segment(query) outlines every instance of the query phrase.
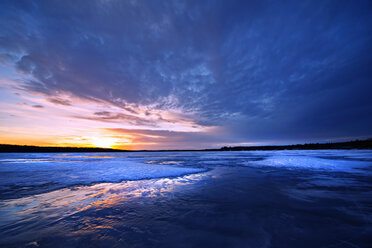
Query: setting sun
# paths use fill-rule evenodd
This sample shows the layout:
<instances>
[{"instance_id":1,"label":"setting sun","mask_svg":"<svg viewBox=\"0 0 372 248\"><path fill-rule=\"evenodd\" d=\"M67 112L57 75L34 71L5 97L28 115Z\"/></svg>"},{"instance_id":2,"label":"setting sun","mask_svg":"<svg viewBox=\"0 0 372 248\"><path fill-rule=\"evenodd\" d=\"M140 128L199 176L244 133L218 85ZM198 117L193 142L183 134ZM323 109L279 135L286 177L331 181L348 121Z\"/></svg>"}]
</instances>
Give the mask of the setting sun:
<instances>
[{"instance_id":1,"label":"setting sun","mask_svg":"<svg viewBox=\"0 0 372 248\"><path fill-rule=\"evenodd\" d=\"M92 145L96 147L105 148L113 148L117 145L118 139L109 137L95 137L93 138L92 139Z\"/></svg>"}]
</instances>

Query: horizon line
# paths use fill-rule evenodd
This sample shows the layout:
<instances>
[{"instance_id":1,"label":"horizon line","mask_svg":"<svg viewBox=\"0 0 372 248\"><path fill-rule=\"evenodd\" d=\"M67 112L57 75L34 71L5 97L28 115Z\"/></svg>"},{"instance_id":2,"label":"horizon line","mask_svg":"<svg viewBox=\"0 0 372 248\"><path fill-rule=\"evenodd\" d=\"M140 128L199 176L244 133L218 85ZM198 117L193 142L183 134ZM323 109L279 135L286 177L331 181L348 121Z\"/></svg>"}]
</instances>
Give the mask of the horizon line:
<instances>
[{"instance_id":1,"label":"horizon line","mask_svg":"<svg viewBox=\"0 0 372 248\"><path fill-rule=\"evenodd\" d=\"M265 145L243 146L222 146L218 148L212 148L190 149L133 149L135 150L127 149L123 149L103 147L96 147L62 146L47 146L27 145L5 144L0 144L0 148L6 147L10 148L11 147L26 148L59 149L68 149L89 150L96 150L122 152L148 152L155 151L153 152L160 151L221 151L226 150L226 151L234 149L249 149L280 148L284 149L287 148L292 148L297 146L299 148L307 146L312 146L321 145L319 146L343 144L362 142L367 143L371 143L366 145L371 147L372 143L372 137L366 139L356 139L347 141L331 142L330 141L326 142L319 142L301 143L286 145Z\"/></svg>"}]
</instances>

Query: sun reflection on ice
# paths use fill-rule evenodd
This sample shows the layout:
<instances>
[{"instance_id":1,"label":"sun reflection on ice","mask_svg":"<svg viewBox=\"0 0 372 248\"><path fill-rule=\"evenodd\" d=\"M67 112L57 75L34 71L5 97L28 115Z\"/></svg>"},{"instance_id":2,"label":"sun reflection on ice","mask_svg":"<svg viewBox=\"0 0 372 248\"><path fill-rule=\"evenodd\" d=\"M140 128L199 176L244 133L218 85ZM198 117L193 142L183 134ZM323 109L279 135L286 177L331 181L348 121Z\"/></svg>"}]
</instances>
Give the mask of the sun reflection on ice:
<instances>
[{"instance_id":1,"label":"sun reflection on ice","mask_svg":"<svg viewBox=\"0 0 372 248\"><path fill-rule=\"evenodd\" d=\"M202 179L203 175L194 174L176 178L167 178L132 181L124 181L120 183L102 183L89 186L78 186L67 188L32 196L4 201L1 207L8 209L8 214L13 217L3 221L3 225L0 228L7 228L7 233L13 238L19 242L37 233L42 236L47 235L49 231L43 227L60 223L71 222L72 226L59 229L64 230L69 229L65 235L87 234L95 232L96 229L111 228L115 225L110 218L103 219L100 211L110 211L137 201L144 201L148 199L161 197L172 198L174 193L181 189L180 187L193 184ZM18 222L22 222L22 235L19 234L19 229L11 227ZM84 216L84 221L80 222L72 221L80 215ZM42 216L38 221L39 227L35 227L35 216ZM93 216L85 216L86 213L93 213Z\"/></svg>"}]
</instances>

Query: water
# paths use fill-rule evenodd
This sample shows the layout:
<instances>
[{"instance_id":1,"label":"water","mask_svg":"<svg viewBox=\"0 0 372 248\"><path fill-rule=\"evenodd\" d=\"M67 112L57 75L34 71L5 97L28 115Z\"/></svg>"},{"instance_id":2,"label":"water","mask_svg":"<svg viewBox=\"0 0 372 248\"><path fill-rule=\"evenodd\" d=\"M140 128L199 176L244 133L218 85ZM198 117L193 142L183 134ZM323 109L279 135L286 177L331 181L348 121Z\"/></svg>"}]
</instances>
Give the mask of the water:
<instances>
[{"instance_id":1,"label":"water","mask_svg":"<svg viewBox=\"0 0 372 248\"><path fill-rule=\"evenodd\" d=\"M372 151L346 150L321 151L271 151L239 152L152 152L130 153L0 154L0 247L296 247L369 247L372 242Z\"/></svg>"}]
</instances>

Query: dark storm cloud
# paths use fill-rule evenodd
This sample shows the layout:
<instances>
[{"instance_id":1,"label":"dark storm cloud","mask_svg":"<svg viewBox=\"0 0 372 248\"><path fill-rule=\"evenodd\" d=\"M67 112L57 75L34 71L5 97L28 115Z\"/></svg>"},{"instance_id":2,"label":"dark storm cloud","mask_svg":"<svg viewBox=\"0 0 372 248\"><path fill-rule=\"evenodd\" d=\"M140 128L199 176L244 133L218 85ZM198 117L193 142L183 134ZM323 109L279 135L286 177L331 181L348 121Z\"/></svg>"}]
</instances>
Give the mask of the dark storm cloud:
<instances>
[{"instance_id":1,"label":"dark storm cloud","mask_svg":"<svg viewBox=\"0 0 372 248\"><path fill-rule=\"evenodd\" d=\"M0 57L8 64L13 61L15 68L24 75L23 86L26 90L45 94L52 99L57 99L61 91L91 100L106 101L128 109L128 104L152 106L163 109L177 107L196 112L200 119L198 124L222 126L236 141L279 140L302 140L372 135L372 69L372 18L370 1L104 1L3 1L1 5L0 40ZM98 115L93 118L120 118L119 114L112 116Z\"/></svg>"}]
</instances>

